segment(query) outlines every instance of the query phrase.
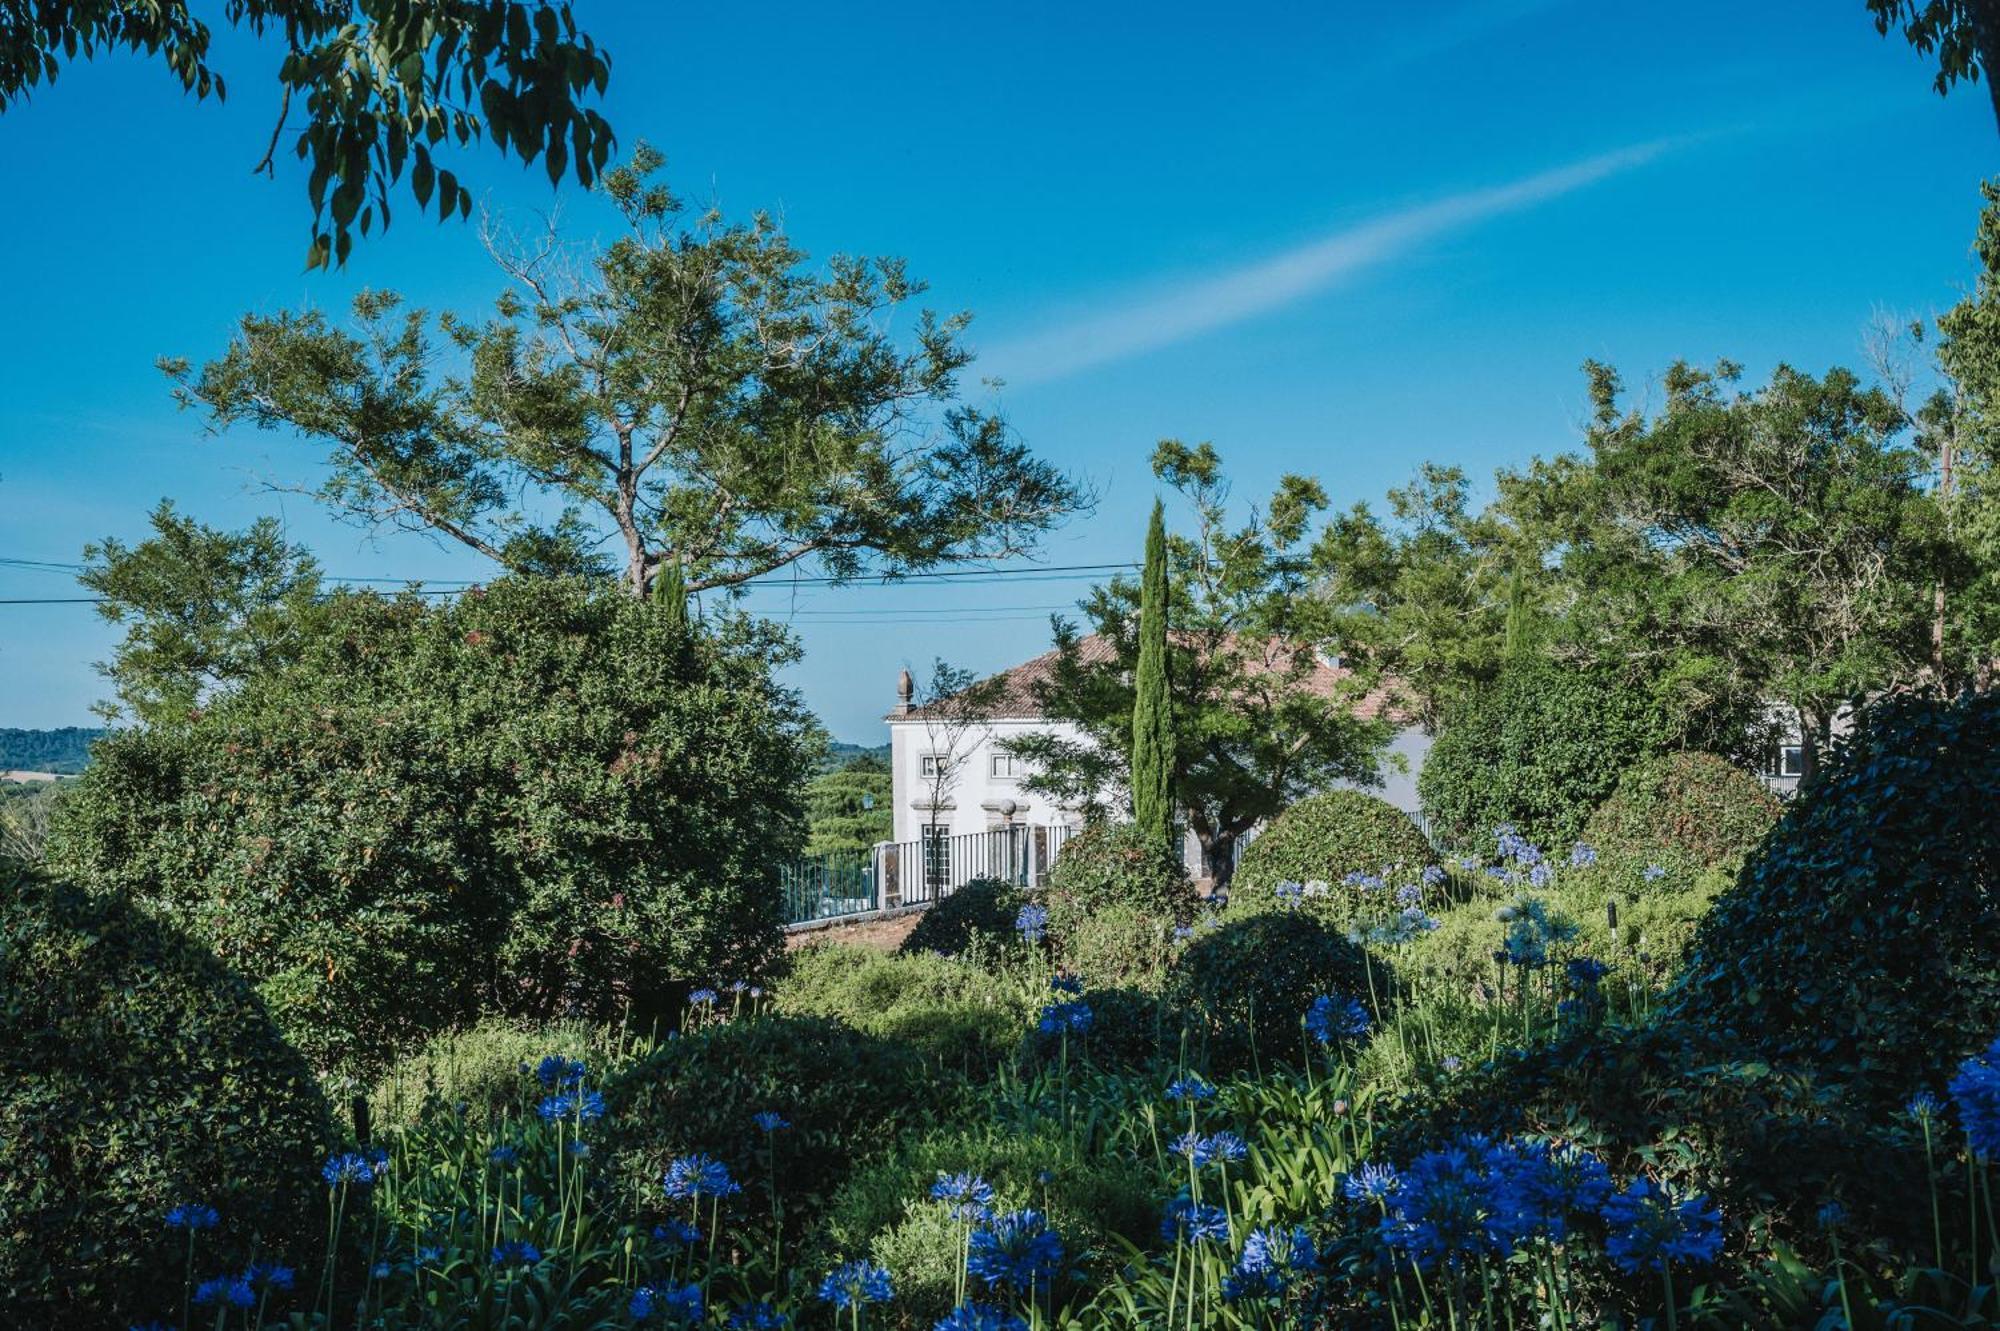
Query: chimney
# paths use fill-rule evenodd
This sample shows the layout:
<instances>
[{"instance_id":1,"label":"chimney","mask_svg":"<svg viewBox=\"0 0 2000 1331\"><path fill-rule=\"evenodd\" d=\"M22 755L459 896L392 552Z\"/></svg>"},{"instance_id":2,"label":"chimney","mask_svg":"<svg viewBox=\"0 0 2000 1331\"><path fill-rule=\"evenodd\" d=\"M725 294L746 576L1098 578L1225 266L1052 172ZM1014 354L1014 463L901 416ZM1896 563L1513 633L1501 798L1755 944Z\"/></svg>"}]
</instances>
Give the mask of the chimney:
<instances>
[{"instance_id":1,"label":"chimney","mask_svg":"<svg viewBox=\"0 0 2000 1331\"><path fill-rule=\"evenodd\" d=\"M908 715L913 709L914 680L906 667L900 672L897 684L898 704L895 712L900 715Z\"/></svg>"}]
</instances>

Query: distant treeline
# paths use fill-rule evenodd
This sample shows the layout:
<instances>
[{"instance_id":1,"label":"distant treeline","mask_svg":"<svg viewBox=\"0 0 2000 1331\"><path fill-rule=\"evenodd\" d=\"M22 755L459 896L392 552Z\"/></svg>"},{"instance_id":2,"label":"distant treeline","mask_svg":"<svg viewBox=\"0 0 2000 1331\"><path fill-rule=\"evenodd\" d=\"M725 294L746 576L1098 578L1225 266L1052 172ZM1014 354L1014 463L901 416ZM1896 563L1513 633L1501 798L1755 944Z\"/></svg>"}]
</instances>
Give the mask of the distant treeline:
<instances>
[{"instance_id":1,"label":"distant treeline","mask_svg":"<svg viewBox=\"0 0 2000 1331\"><path fill-rule=\"evenodd\" d=\"M22 770L72 774L82 771L88 761L88 746L106 732L98 728L65 727L56 729L26 729L0 728L0 770Z\"/></svg>"},{"instance_id":2,"label":"distant treeline","mask_svg":"<svg viewBox=\"0 0 2000 1331\"><path fill-rule=\"evenodd\" d=\"M886 767L891 755L890 745L868 746L833 740L828 747L828 756L824 770L840 770L850 766L856 759L867 758L877 760Z\"/></svg>"}]
</instances>

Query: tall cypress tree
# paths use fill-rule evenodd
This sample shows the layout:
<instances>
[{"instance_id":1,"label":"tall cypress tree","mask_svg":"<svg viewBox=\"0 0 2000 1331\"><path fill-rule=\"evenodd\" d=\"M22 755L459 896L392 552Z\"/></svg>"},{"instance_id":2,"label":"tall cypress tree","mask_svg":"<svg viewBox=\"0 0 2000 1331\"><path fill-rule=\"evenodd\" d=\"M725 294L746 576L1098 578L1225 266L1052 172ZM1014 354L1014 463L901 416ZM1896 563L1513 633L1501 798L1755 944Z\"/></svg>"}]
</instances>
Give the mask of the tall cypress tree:
<instances>
[{"instance_id":1,"label":"tall cypress tree","mask_svg":"<svg viewBox=\"0 0 2000 1331\"><path fill-rule=\"evenodd\" d=\"M1141 589L1138 656L1134 678L1135 693L1132 723L1131 787L1135 822L1145 839L1170 851L1173 833L1173 775L1176 747L1168 679L1168 586L1162 504L1156 501L1147 535Z\"/></svg>"},{"instance_id":2,"label":"tall cypress tree","mask_svg":"<svg viewBox=\"0 0 2000 1331\"><path fill-rule=\"evenodd\" d=\"M676 632L678 638L684 640L692 633L692 627L688 611L688 597L684 572L679 560L669 560L655 576L651 593L661 616Z\"/></svg>"}]
</instances>

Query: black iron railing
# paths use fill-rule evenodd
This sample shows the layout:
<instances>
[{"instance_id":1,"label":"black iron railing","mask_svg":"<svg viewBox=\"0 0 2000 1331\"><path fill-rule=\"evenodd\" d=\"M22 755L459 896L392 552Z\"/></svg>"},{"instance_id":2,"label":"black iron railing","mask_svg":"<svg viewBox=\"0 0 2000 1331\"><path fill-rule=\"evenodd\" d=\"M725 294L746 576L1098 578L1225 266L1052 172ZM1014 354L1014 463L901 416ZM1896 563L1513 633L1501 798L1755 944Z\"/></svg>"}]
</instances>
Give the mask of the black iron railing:
<instances>
[{"instance_id":1,"label":"black iron railing","mask_svg":"<svg viewBox=\"0 0 2000 1331\"><path fill-rule=\"evenodd\" d=\"M786 924L795 925L933 902L977 879L993 879L1023 886L1040 886L1066 840L1070 829L1060 824L1045 826L1018 825L958 836L927 835L915 841L879 843L869 851L846 852L798 860L780 872Z\"/></svg>"}]
</instances>

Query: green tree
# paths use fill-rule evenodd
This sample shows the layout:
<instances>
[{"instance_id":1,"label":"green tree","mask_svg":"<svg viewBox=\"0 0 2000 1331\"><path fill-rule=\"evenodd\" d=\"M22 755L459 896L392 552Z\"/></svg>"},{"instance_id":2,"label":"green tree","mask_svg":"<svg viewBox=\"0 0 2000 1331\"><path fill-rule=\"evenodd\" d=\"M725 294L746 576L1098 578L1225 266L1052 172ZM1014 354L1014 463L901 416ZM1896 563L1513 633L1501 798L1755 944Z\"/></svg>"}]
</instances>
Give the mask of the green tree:
<instances>
[{"instance_id":1,"label":"green tree","mask_svg":"<svg viewBox=\"0 0 2000 1331\"><path fill-rule=\"evenodd\" d=\"M113 684L117 701L99 704L97 710L111 720L125 714L147 723L172 723L218 692L296 658L321 590L320 569L309 552L287 540L278 521L264 517L242 532L219 531L178 513L165 499L151 514L152 537L130 546L110 538L84 548L85 567L78 580L102 598L97 613L126 632L112 659L97 667Z\"/></svg>"},{"instance_id":2,"label":"green tree","mask_svg":"<svg viewBox=\"0 0 2000 1331\"><path fill-rule=\"evenodd\" d=\"M809 829L806 854L814 856L847 851L863 851L892 837L892 778L886 764L866 754L840 768L814 777L806 789L806 807Z\"/></svg>"},{"instance_id":3,"label":"green tree","mask_svg":"<svg viewBox=\"0 0 2000 1331\"><path fill-rule=\"evenodd\" d=\"M284 51L277 72L280 94L269 141L253 171L270 176L288 132L295 157L309 165L307 190L313 211L308 266L344 263L356 233L390 224L390 193L406 177L418 209L436 207L440 218L470 213L472 193L438 151L441 143L465 147L484 141L530 165L540 156L553 184L570 172L586 186L602 168L614 142L611 126L582 100L605 90L610 58L576 27L568 0L372 0L339 5L324 0L233 0L222 8L227 23L260 39L275 33ZM211 31L184 0L12 0L0 9L0 111L57 77L69 61L120 48L159 61L198 99L225 96L225 80L211 62Z\"/></svg>"},{"instance_id":4,"label":"green tree","mask_svg":"<svg viewBox=\"0 0 2000 1331\"><path fill-rule=\"evenodd\" d=\"M1209 876L1226 884L1240 836L1302 796L1339 781L1374 783L1390 727L1382 715L1363 715L1369 675L1332 669L1324 656L1333 646L1340 617L1316 590L1310 537L1313 519L1328 503L1318 483L1296 475L1283 477L1264 510L1231 527L1220 458L1208 443L1192 448L1171 439L1160 444L1153 455L1153 472L1190 501L1197 521L1193 536L1167 536L1168 669L1174 799L1201 844ZM1080 740L1047 733L1009 741L1033 771L1026 786L1100 811L1106 791L1129 790L1142 588L1119 577L1092 592L1080 607L1095 632L1087 644L1073 623L1056 620L1057 658L1041 695L1047 717L1076 724Z\"/></svg>"},{"instance_id":5,"label":"green tree","mask_svg":"<svg viewBox=\"0 0 2000 1331\"><path fill-rule=\"evenodd\" d=\"M315 493L337 513L370 525L418 529L466 545L514 572L598 570L600 541L613 545L626 586L640 597L666 564L679 563L691 591L731 585L810 559L836 579L871 572L890 575L1023 552L1083 501L1075 484L1030 454L1000 420L958 400L957 375L972 359L958 339L968 317L919 314L907 347L883 331L892 312L923 291L898 261L836 257L818 274L766 214L737 226L710 212L689 220L679 199L652 178L662 159L646 148L601 182L629 228L623 237L573 265L556 238L525 254L491 246L511 283L486 322L403 310L393 293L367 292L354 302L358 332L339 331L319 312L246 317L228 352L195 374L184 361L166 361L185 404L203 409L215 431L240 421L296 433L327 451L328 477ZM454 374L440 371L437 333L464 361Z\"/></svg>"},{"instance_id":6,"label":"green tree","mask_svg":"<svg viewBox=\"0 0 2000 1331\"><path fill-rule=\"evenodd\" d=\"M1168 592L1163 505L1157 499L1148 526L1142 575L1132 731L1131 790L1134 821L1142 838L1164 848L1172 844L1174 819L1173 760L1175 752L1168 658Z\"/></svg>"},{"instance_id":7,"label":"green tree","mask_svg":"<svg viewBox=\"0 0 2000 1331\"><path fill-rule=\"evenodd\" d=\"M817 725L772 673L793 656L772 631L729 620L679 645L655 611L602 580L504 578L449 602L342 592L329 598L294 662L255 673L180 725L116 731L94 747L91 767L58 802L48 861L86 887L138 900L191 932L255 984L281 1026L322 1067L373 1067L438 1030L490 1013L528 1018L649 1016L668 977L714 983L755 975L783 949L776 872L804 843L802 792L819 749Z\"/></svg>"},{"instance_id":8,"label":"green tree","mask_svg":"<svg viewBox=\"0 0 2000 1331\"><path fill-rule=\"evenodd\" d=\"M1885 36L1896 28L1920 54L1936 56L1938 68L1933 85L1942 96L1962 79L1973 83L1985 76L1996 116L2000 120L2000 88L1994 84L1994 74L2000 67L2000 7L1991 0L1866 0L1878 32Z\"/></svg>"},{"instance_id":9,"label":"green tree","mask_svg":"<svg viewBox=\"0 0 2000 1331\"><path fill-rule=\"evenodd\" d=\"M1961 570L1960 585L1949 592L1941 579L1933 589L1933 664L1942 684L1969 681L1983 691L2000 682L2000 184L1982 184L1985 202L1974 245L1982 267L1973 291L1939 319L1938 362L1946 380L1917 413L1918 445L1932 462L1936 483L1933 492L1942 511L1948 545Z\"/></svg>"}]
</instances>

